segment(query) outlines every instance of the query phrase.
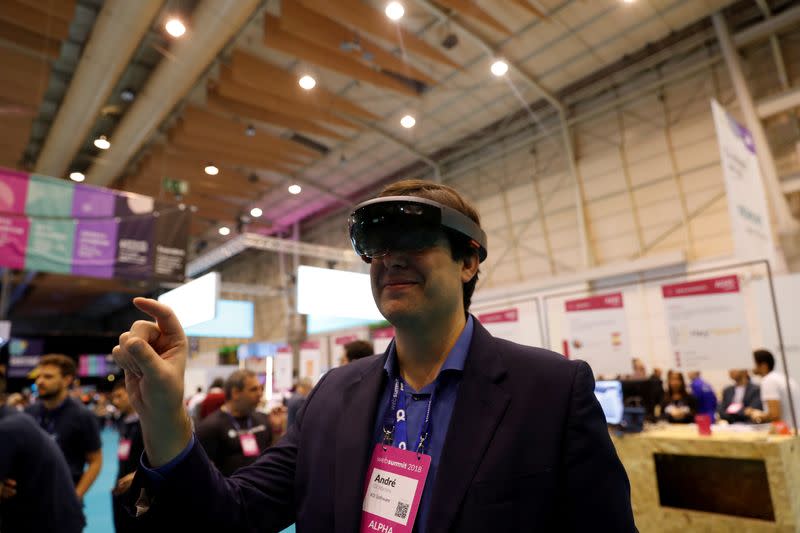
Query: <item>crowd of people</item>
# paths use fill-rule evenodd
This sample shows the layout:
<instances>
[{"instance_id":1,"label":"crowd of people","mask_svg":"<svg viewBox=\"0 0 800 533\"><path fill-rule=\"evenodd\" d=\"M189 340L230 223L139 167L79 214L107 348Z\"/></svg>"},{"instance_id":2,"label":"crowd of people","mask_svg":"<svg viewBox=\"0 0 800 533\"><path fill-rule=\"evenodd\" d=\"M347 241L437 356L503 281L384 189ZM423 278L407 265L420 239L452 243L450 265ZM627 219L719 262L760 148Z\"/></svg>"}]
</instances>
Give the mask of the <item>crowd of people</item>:
<instances>
[{"instance_id":1,"label":"crowd of people","mask_svg":"<svg viewBox=\"0 0 800 533\"><path fill-rule=\"evenodd\" d=\"M6 395L4 376L0 367L0 518L0 529L3 533L36 532L81 532L85 525L82 501L103 467L100 431L108 426L118 433L116 479L111 494L115 532L138 531L134 517L122 506L121 499L129 490L145 449L139 418L129 398L124 376L115 376L111 392L88 391L81 387L77 377L75 360L65 355L51 354L42 357L34 372L36 386ZM192 415L196 435L205 452L223 475L230 475L239 468L249 464L282 436L313 387L313 382L307 378L298 379L290 395L283 401L267 406L264 400L264 388L255 372L237 369L225 379L217 377L204 392L201 387L187 401L187 408ZM344 364L373 354L372 344L366 341L356 341L345 345L340 362Z\"/></svg>"}]
</instances>

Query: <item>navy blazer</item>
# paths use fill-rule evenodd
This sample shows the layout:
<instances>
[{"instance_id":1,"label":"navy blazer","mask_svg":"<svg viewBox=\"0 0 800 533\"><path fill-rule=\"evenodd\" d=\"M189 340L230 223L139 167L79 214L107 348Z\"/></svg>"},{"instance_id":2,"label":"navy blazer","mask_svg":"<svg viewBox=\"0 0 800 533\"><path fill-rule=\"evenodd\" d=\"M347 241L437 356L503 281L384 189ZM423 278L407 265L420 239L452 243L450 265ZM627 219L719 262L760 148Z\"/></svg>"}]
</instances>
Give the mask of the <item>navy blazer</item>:
<instances>
[{"instance_id":1,"label":"navy blazer","mask_svg":"<svg viewBox=\"0 0 800 533\"><path fill-rule=\"evenodd\" d=\"M619 533L635 531L628 478L610 439L602 411L594 395L592 372L586 362L566 360L562 355L492 337L477 321L441 459L432 497L428 532L605 531ZM214 468L198 444L157 488L141 471L137 472L130 495L146 494L150 508L138 518L144 527L152 523L154 530L244 531L261 532L279 531L296 521L298 532L358 532L368 464L373 448L373 431L379 397L385 385L385 353L356 361L327 373L312 392L286 436L253 463L226 479Z\"/></svg>"},{"instance_id":2,"label":"navy blazer","mask_svg":"<svg viewBox=\"0 0 800 533\"><path fill-rule=\"evenodd\" d=\"M734 414L729 414L726 412L733 400L736 386L732 385L725 388L722 394L722 400L719 406L718 412L721 418L731 423L738 422L750 422L749 418L743 414L744 409L749 407L760 410L762 409L762 404L760 394L760 387L748 381L745 388L742 411Z\"/></svg>"}]
</instances>

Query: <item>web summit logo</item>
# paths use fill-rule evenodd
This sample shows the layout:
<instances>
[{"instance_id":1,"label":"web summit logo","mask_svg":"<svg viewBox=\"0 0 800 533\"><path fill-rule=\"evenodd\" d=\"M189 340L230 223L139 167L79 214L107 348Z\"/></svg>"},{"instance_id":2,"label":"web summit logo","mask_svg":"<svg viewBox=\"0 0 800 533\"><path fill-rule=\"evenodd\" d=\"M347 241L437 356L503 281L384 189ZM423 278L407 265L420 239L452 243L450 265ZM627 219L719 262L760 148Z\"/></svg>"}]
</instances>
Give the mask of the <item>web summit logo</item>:
<instances>
[{"instance_id":1,"label":"web summit logo","mask_svg":"<svg viewBox=\"0 0 800 533\"><path fill-rule=\"evenodd\" d=\"M736 290L737 283L735 278L726 278L720 279L715 281L714 285L715 289L726 291L731 291Z\"/></svg>"}]
</instances>

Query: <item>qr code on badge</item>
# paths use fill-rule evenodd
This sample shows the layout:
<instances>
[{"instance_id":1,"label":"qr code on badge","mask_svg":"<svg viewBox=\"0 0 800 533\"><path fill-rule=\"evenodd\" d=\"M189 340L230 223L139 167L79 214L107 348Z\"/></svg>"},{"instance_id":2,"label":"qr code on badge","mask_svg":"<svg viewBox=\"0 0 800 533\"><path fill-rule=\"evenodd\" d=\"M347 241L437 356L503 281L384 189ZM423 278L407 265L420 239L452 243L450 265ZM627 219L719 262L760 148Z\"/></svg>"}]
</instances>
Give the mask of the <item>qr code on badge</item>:
<instances>
[{"instance_id":1,"label":"qr code on badge","mask_svg":"<svg viewBox=\"0 0 800 533\"><path fill-rule=\"evenodd\" d=\"M398 502L397 507L395 512L395 516L401 519L405 519L407 517L409 510L409 504L402 502Z\"/></svg>"}]
</instances>

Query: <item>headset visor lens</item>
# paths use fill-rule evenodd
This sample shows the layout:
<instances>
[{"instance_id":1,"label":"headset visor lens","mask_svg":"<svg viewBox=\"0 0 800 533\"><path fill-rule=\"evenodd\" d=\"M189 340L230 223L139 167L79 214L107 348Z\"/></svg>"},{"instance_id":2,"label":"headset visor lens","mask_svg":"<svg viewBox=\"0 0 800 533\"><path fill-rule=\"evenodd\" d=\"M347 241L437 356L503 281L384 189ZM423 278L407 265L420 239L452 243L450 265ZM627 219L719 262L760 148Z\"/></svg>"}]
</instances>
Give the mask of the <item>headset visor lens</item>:
<instances>
[{"instance_id":1,"label":"headset visor lens","mask_svg":"<svg viewBox=\"0 0 800 533\"><path fill-rule=\"evenodd\" d=\"M351 215L349 223L351 240L356 253L366 260L384 256L392 251L419 251L435 246L444 235L441 225L441 213L437 207L411 202L388 202L367 205L360 208Z\"/></svg>"}]
</instances>

